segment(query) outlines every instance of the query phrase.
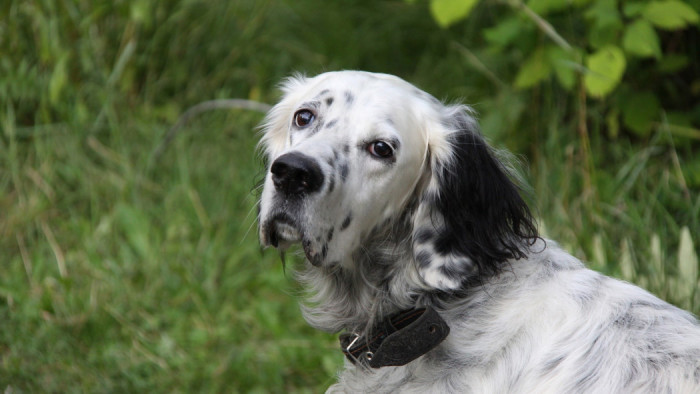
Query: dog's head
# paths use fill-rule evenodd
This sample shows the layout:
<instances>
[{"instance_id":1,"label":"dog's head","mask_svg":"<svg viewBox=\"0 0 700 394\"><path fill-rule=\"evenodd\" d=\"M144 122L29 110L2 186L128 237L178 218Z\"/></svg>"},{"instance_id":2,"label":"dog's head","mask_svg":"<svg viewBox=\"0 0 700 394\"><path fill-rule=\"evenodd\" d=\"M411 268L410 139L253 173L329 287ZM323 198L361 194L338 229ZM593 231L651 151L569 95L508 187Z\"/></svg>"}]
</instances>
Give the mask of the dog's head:
<instances>
[{"instance_id":1,"label":"dog's head","mask_svg":"<svg viewBox=\"0 0 700 394\"><path fill-rule=\"evenodd\" d=\"M340 266L353 269L352 255L385 227L396 226L398 218L404 218L400 225L409 226L404 244L411 246L411 263L427 287L442 290L456 289L473 274L495 272L503 261L524 256L527 241L537 236L528 208L502 165L480 135L476 123L466 106L447 106L403 80L389 75L345 71L326 73L312 78L292 77L283 84L284 97L270 112L263 127L262 145L268 164L260 205L259 230L262 244L283 248L300 242L310 264L323 267Z\"/></svg>"}]
</instances>

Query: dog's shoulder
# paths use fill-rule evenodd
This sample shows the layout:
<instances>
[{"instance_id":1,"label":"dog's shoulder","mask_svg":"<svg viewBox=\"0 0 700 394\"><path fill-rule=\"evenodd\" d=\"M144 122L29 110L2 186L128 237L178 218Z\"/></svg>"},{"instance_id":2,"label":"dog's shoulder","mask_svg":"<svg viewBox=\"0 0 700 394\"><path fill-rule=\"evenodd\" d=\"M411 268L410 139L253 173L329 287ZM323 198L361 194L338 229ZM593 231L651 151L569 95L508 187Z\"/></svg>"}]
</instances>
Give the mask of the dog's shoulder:
<instances>
[{"instance_id":1,"label":"dog's shoulder","mask_svg":"<svg viewBox=\"0 0 700 394\"><path fill-rule=\"evenodd\" d=\"M367 372L349 365L329 392L350 392L374 390L385 392L522 392L536 387L539 392L595 392L599 389L617 388L613 392L657 392L672 388L674 392L684 392L683 387L696 387L700 382L700 325L693 315L661 300L644 290L629 283L608 277L587 268L579 261L548 240L546 247L530 254L528 258L511 262L511 269L490 280L461 300L450 305L441 313L451 328L450 335L439 347L407 366L386 368Z\"/></svg>"}]
</instances>

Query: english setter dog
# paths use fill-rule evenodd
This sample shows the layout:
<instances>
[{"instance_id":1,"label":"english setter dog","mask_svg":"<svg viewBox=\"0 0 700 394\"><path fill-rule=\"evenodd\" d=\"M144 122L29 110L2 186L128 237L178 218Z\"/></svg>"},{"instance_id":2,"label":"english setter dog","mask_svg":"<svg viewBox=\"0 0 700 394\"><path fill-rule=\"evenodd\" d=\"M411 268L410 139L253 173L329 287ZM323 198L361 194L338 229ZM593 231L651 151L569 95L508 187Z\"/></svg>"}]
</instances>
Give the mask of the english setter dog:
<instances>
[{"instance_id":1,"label":"english setter dog","mask_svg":"<svg viewBox=\"0 0 700 394\"><path fill-rule=\"evenodd\" d=\"M630 284L595 273L551 241L541 238L506 161L484 141L469 107L445 104L396 76L351 71L325 73L312 78L296 76L283 83L284 96L265 118L261 145L268 164L259 206L259 234L262 244L283 250L299 242L307 259L298 277L310 291L302 308L307 322L320 330L342 334L340 349L347 359L338 381L327 392L423 393L700 393L700 325L695 317Z\"/></svg>"}]
</instances>

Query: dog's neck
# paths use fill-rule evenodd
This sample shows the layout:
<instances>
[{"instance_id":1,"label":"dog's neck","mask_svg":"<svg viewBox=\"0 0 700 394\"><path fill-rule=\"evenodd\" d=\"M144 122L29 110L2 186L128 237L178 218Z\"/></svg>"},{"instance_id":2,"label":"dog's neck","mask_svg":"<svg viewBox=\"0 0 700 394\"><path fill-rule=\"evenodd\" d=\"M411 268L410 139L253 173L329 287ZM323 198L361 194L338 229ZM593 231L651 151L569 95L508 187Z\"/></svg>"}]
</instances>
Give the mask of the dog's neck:
<instances>
[{"instance_id":1,"label":"dog's neck","mask_svg":"<svg viewBox=\"0 0 700 394\"><path fill-rule=\"evenodd\" d=\"M352 270L339 265L331 267L315 267L307 262L303 271L298 274L298 279L308 290L309 296L302 308L305 318L310 325L321 330L331 332L362 332L383 318L397 311L425 305L420 305L418 301L425 289L418 275L412 253L410 236L404 223L385 223L365 239L382 241L365 242L351 254L352 262Z\"/></svg>"}]
</instances>

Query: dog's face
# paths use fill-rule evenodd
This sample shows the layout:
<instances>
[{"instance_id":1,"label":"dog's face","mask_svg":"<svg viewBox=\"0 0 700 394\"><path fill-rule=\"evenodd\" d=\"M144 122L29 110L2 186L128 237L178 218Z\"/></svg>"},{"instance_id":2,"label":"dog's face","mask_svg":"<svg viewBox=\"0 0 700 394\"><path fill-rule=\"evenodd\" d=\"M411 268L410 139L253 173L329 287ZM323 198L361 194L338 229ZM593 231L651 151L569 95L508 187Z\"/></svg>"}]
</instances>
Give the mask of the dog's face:
<instances>
[{"instance_id":1,"label":"dog's face","mask_svg":"<svg viewBox=\"0 0 700 394\"><path fill-rule=\"evenodd\" d=\"M259 233L262 244L283 249L294 243L300 243L310 263L315 266L353 268L353 254L360 249L372 259L368 245L380 245L384 250L401 249L396 264L410 264L422 279L422 286L443 290L456 289L475 273L496 272L503 261L523 256L523 241L537 236L528 209L503 167L480 135L476 123L465 106L446 106L431 96L397 77L353 71L325 73L313 78L292 77L283 85L284 97L267 115L261 144L269 161L259 208ZM401 240L388 238L386 228L401 226Z\"/></svg>"},{"instance_id":2,"label":"dog's face","mask_svg":"<svg viewBox=\"0 0 700 394\"><path fill-rule=\"evenodd\" d=\"M309 261L316 266L346 263L350 254L376 226L398 214L414 191L426 156L426 135L418 129L420 115L409 112L416 104L415 94L408 94L412 86L395 77L362 73L329 73L310 79L294 78L285 85L286 96L271 112L264 141L269 162L260 205L260 238L263 244L283 248L292 243L300 242Z\"/></svg>"}]
</instances>

